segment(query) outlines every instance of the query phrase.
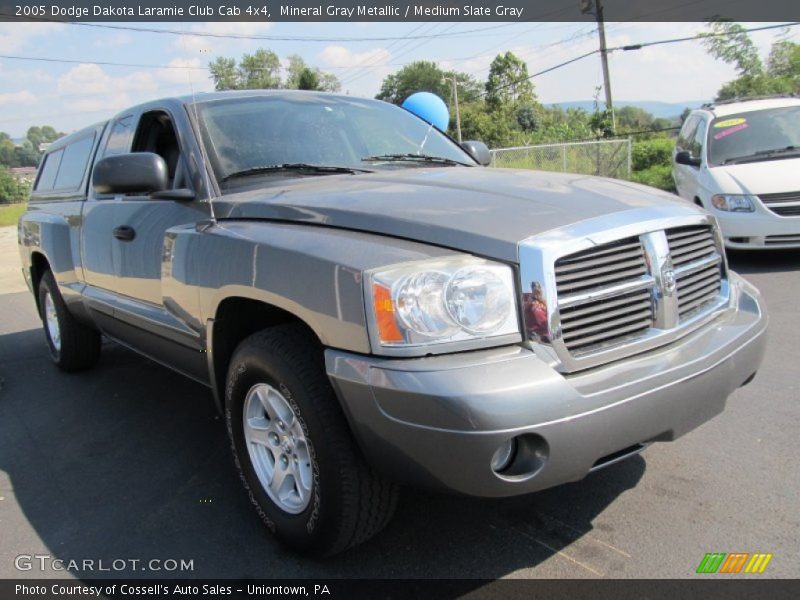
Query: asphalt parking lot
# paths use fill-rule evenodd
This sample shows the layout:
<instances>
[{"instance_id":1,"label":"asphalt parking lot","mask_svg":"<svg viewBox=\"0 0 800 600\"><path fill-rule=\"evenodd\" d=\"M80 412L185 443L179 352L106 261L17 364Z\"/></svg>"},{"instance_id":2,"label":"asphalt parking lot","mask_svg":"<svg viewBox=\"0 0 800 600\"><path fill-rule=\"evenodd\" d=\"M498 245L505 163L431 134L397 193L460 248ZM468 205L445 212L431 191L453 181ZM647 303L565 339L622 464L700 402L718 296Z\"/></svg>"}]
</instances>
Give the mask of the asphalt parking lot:
<instances>
[{"instance_id":1,"label":"asphalt parking lot","mask_svg":"<svg viewBox=\"0 0 800 600\"><path fill-rule=\"evenodd\" d=\"M21 554L45 554L65 560L192 559L195 570L178 575L191 577L436 578L690 578L706 552L769 552L775 555L762 577L800 577L800 522L798 473L800 406L800 251L730 256L731 264L762 290L771 314L771 332L765 364L752 384L734 393L724 414L674 443L653 445L642 454L589 476L586 480L526 497L492 501L405 490L395 518L381 535L365 545L330 560L306 560L283 550L268 534L252 509L233 469L222 422L214 418L207 389L116 345L106 343L100 364L92 371L74 375L61 374L49 363L31 295L4 277L0 299L0 578L65 576L63 572L16 571L14 558ZM126 570L117 573L75 572L74 577L176 575ZM0 262L18 259L8 230Z\"/></svg>"}]
</instances>

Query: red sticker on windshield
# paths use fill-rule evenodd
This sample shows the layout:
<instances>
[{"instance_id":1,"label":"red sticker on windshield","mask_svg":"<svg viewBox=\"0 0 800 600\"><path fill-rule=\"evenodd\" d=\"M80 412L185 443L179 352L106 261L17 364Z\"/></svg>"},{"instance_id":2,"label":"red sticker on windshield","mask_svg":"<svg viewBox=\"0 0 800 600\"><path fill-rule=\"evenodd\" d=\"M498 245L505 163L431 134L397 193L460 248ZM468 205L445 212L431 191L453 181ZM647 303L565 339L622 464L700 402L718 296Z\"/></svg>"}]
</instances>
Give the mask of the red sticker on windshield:
<instances>
[{"instance_id":1,"label":"red sticker on windshield","mask_svg":"<svg viewBox=\"0 0 800 600\"><path fill-rule=\"evenodd\" d=\"M717 140L721 139L739 131L746 129L749 125L745 122L723 130L718 133L714 135L714 139Z\"/></svg>"}]
</instances>

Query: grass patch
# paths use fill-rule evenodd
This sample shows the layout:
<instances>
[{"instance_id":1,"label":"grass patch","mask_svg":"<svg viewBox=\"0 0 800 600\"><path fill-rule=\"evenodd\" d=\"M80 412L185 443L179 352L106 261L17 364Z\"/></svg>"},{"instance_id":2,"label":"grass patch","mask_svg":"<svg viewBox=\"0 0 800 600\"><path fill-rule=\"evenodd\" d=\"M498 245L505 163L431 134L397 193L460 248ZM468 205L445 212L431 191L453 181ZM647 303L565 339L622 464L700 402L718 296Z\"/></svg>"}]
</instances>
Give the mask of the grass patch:
<instances>
[{"instance_id":1,"label":"grass patch","mask_svg":"<svg viewBox=\"0 0 800 600\"><path fill-rule=\"evenodd\" d=\"M16 204L0 205L0 227L16 225L19 218L27 209L27 204L23 203Z\"/></svg>"}]
</instances>

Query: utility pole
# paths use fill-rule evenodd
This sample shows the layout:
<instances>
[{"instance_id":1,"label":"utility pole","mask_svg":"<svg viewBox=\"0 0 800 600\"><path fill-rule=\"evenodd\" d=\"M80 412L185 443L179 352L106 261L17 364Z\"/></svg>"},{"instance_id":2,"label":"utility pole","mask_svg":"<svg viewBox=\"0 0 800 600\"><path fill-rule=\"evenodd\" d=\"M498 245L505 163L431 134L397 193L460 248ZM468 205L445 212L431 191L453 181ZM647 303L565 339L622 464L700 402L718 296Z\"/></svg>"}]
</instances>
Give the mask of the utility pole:
<instances>
[{"instance_id":1,"label":"utility pole","mask_svg":"<svg viewBox=\"0 0 800 600\"><path fill-rule=\"evenodd\" d=\"M445 81L452 81L452 87L454 100L456 115L457 137L458 142L462 143L462 138L460 116L460 111L458 98L457 83L455 76L451 77L444 77Z\"/></svg>"},{"instance_id":2,"label":"utility pole","mask_svg":"<svg viewBox=\"0 0 800 600\"><path fill-rule=\"evenodd\" d=\"M608 56L604 25L603 10L600 0L580 0L581 13L586 14L591 14L595 16L598 27L601 59L604 82L604 86L606 110L610 112L612 121L612 131L615 131L615 119L610 82L610 76L608 64Z\"/></svg>"}]
</instances>

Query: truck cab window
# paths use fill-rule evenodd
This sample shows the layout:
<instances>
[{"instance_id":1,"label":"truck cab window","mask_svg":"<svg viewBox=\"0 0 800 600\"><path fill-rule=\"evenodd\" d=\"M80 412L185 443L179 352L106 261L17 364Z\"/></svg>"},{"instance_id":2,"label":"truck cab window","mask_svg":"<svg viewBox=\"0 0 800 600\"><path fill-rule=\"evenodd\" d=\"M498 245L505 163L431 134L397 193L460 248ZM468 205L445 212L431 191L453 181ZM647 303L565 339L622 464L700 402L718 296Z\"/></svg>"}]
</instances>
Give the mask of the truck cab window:
<instances>
[{"instance_id":1,"label":"truck cab window","mask_svg":"<svg viewBox=\"0 0 800 600\"><path fill-rule=\"evenodd\" d=\"M110 133L103 156L109 156L123 154L129 152L133 120L133 115L128 115L121 118L115 122Z\"/></svg>"},{"instance_id":2,"label":"truck cab window","mask_svg":"<svg viewBox=\"0 0 800 600\"><path fill-rule=\"evenodd\" d=\"M55 190L76 190L83 181L87 168L92 148L94 147L95 136L94 134L66 146L61 161L54 186Z\"/></svg>"},{"instance_id":3,"label":"truck cab window","mask_svg":"<svg viewBox=\"0 0 800 600\"><path fill-rule=\"evenodd\" d=\"M167 113L160 111L153 111L142 115L133 143L132 152L151 152L157 154L163 158L167 166L171 189L186 188L188 183L178 140L172 121Z\"/></svg>"},{"instance_id":4,"label":"truck cab window","mask_svg":"<svg viewBox=\"0 0 800 600\"><path fill-rule=\"evenodd\" d=\"M55 182L64 151L62 148L45 156L43 163L39 170L39 176L34 189L39 192L46 192L52 190Z\"/></svg>"}]
</instances>

